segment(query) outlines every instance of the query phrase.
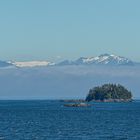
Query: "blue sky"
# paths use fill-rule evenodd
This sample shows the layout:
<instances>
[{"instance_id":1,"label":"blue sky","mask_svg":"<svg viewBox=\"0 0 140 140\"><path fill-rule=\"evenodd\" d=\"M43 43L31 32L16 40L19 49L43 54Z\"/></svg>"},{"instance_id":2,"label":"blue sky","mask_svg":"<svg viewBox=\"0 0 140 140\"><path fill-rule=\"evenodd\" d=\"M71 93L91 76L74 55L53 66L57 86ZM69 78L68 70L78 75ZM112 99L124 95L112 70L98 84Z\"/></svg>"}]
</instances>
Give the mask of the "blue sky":
<instances>
[{"instance_id":1,"label":"blue sky","mask_svg":"<svg viewBox=\"0 0 140 140\"><path fill-rule=\"evenodd\" d=\"M104 53L112 53L130 58L137 61L140 61L140 54L139 56L140 48L140 7L139 9L140 1L138 0L1 0L0 3L0 59L5 60L36 60L34 59L45 60L47 59L52 60L57 60L61 55L61 59L67 58L70 59L75 59L81 56L93 56L98 55Z\"/></svg>"}]
</instances>

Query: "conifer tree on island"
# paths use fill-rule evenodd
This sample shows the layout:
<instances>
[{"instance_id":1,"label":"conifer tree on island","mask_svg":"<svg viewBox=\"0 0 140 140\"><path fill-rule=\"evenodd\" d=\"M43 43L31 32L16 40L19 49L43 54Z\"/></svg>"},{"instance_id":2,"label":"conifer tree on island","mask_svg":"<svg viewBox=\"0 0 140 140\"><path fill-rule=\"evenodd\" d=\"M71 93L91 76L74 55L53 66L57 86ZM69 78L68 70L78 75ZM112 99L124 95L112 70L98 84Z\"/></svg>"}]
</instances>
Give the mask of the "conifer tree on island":
<instances>
[{"instance_id":1,"label":"conifer tree on island","mask_svg":"<svg viewBox=\"0 0 140 140\"><path fill-rule=\"evenodd\" d=\"M107 102L112 101L119 101L117 102L124 101L132 101L132 93L129 91L123 86L119 84L118 85L116 84L104 84L104 85L100 87L100 86L92 88L93 89L90 89L88 94L86 98L86 101L109 101Z\"/></svg>"}]
</instances>

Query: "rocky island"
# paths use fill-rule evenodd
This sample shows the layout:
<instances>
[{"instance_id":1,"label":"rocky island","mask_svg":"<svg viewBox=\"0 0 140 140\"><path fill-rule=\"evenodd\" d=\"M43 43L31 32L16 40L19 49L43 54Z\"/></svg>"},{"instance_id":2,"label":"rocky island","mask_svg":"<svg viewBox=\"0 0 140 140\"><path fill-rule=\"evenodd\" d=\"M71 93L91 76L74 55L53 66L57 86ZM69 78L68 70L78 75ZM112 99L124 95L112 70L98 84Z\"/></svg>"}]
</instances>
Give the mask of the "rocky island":
<instances>
[{"instance_id":1,"label":"rocky island","mask_svg":"<svg viewBox=\"0 0 140 140\"><path fill-rule=\"evenodd\" d=\"M74 100L61 100L61 102L66 102L70 104L64 104L64 106L69 107L87 107L92 105L90 104L86 104L91 101L98 102L131 102L132 100L132 93L129 91L123 86L119 84L118 85L116 84L103 84L105 85L95 87L89 90L89 92L85 100L81 99L76 100L72 99Z\"/></svg>"},{"instance_id":2,"label":"rocky island","mask_svg":"<svg viewBox=\"0 0 140 140\"><path fill-rule=\"evenodd\" d=\"M114 84L104 84L103 86L99 87L100 86L96 87L95 87L89 90L89 92L86 98L87 103L88 102L92 101L101 102L128 102L132 101L132 93L126 89L126 88L119 84L118 85Z\"/></svg>"}]
</instances>

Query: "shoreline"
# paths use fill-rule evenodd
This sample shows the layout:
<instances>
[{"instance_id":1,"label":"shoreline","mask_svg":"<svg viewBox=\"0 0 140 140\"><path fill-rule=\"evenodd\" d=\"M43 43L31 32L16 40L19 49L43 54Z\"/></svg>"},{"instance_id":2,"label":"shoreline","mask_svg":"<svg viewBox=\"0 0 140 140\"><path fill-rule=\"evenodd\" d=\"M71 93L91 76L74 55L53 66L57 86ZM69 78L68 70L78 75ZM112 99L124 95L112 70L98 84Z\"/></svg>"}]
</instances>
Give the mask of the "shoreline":
<instances>
[{"instance_id":1,"label":"shoreline","mask_svg":"<svg viewBox=\"0 0 140 140\"><path fill-rule=\"evenodd\" d=\"M95 100L89 101L92 102L105 102L103 103L108 102L131 102L135 100L133 99L106 99L102 100ZM71 102L76 103L89 103L88 101L81 99L67 99L69 100L65 99L67 100L60 100L60 102L73 103Z\"/></svg>"}]
</instances>

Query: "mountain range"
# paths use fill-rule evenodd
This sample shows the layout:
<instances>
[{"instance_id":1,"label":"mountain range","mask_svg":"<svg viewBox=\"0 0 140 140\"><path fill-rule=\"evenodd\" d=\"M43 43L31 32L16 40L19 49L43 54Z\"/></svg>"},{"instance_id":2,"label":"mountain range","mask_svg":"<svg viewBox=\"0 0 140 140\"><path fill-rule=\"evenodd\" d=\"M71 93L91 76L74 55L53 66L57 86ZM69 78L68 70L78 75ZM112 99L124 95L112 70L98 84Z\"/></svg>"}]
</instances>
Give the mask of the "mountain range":
<instances>
[{"instance_id":1,"label":"mountain range","mask_svg":"<svg viewBox=\"0 0 140 140\"><path fill-rule=\"evenodd\" d=\"M49 66L57 66L74 65L103 65L116 66L123 65L132 66L137 64L139 64L129 59L124 57L111 54L104 54L94 57L81 57L74 61L69 60L65 60L61 62L57 63L46 61L7 61L9 62L5 61L0 61L0 67L17 67L21 68L26 67L32 67Z\"/></svg>"},{"instance_id":2,"label":"mountain range","mask_svg":"<svg viewBox=\"0 0 140 140\"><path fill-rule=\"evenodd\" d=\"M72 61L66 60L58 64L59 65L133 65L137 63L135 62L134 62L131 60L127 58L110 54L102 54L102 55L95 57L81 57L78 59L74 61Z\"/></svg>"},{"instance_id":3,"label":"mountain range","mask_svg":"<svg viewBox=\"0 0 140 140\"><path fill-rule=\"evenodd\" d=\"M133 94L133 98L140 99L139 89L140 77L140 64L133 61L124 57L117 56L115 55L103 54L96 57L82 57L74 61L67 60L56 64L48 61L21 61L23 62L15 61L0 61L0 84L1 86L0 99L59 99L70 99L77 98L77 99L85 97L87 93L90 88L108 83L120 84L128 88Z\"/></svg>"}]
</instances>

